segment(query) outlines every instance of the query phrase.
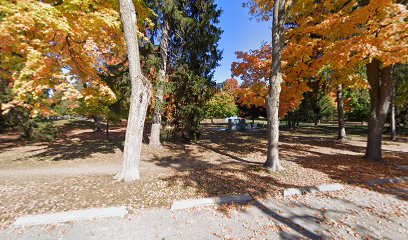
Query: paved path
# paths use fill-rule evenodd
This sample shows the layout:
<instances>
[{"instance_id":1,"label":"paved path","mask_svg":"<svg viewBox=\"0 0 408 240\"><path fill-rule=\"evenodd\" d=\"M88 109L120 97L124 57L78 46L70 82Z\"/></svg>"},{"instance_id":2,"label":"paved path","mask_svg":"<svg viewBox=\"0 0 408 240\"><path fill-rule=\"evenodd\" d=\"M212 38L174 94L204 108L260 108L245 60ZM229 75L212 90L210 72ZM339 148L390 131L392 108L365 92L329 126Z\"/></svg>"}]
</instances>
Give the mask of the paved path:
<instances>
[{"instance_id":1,"label":"paved path","mask_svg":"<svg viewBox=\"0 0 408 240\"><path fill-rule=\"evenodd\" d=\"M121 219L110 219L43 226L35 226L24 228L10 228L0 231L0 239L96 239L100 240L109 239L240 239L248 239L252 237L256 239L295 239L299 238L320 239L332 238L339 239L349 239L362 238L379 239L383 238L396 239L405 239L408 234L408 203L392 195L387 195L356 187L347 187L342 191L326 194L314 194L279 200L259 200L248 206L230 210L229 214L225 214L221 208L207 207L188 210L172 211L168 209L158 209L141 211Z\"/></svg>"},{"instance_id":2,"label":"paved path","mask_svg":"<svg viewBox=\"0 0 408 240\"><path fill-rule=\"evenodd\" d=\"M36 168L5 170L0 170L0 177L24 177L31 176L29 177L48 176L66 176L89 175L93 175L98 174L96 175L113 174L118 173L122 165L118 164L90 164L88 165L81 165L73 167L48 167Z\"/></svg>"}]
</instances>

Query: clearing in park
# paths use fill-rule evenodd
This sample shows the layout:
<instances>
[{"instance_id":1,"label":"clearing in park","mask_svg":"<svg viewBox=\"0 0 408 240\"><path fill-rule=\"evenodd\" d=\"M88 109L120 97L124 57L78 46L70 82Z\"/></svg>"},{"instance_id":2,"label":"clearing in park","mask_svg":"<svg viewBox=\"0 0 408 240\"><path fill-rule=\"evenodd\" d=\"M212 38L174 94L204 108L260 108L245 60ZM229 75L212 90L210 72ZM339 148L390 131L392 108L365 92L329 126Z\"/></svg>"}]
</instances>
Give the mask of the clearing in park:
<instances>
[{"instance_id":1,"label":"clearing in park","mask_svg":"<svg viewBox=\"0 0 408 240\"><path fill-rule=\"evenodd\" d=\"M340 0L336 1L258 0L85 0L0 0L0 239L231 239L408 239L408 14L406 0Z\"/></svg>"}]
</instances>

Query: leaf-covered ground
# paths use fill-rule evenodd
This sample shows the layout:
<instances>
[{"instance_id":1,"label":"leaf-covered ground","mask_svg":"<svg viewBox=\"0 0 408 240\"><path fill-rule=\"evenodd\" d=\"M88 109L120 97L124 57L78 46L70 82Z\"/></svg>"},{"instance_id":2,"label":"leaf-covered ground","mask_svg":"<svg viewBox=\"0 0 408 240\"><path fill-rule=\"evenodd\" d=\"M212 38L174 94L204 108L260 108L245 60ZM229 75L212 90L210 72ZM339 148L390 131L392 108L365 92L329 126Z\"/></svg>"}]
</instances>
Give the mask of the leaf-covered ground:
<instances>
[{"instance_id":1,"label":"leaf-covered ground","mask_svg":"<svg viewBox=\"0 0 408 240\"><path fill-rule=\"evenodd\" d=\"M59 138L51 143L31 143L18 140L17 135L10 132L0 136L0 223L2 227L7 226L17 217L24 214L42 213L94 207L125 205L132 210L150 208L169 208L173 200L240 193L248 193L257 198L281 198L281 190L285 188L336 182L360 186L369 190L389 194L401 199L406 199L406 184L369 187L363 183L371 179L400 177L406 175L406 171L397 169L396 165L408 165L408 143L402 141L395 143L386 141L384 155L385 163L366 162L361 159L364 152L364 142L355 140L362 135L352 135L352 141L341 143L336 141L330 126L326 126L326 135L321 134L325 126L309 126L295 130L283 130L281 140L281 157L285 171L277 173L269 173L262 168L262 164L265 159L266 130L240 132L218 131L211 126L205 129L201 140L190 144L167 143L160 149L153 149L143 145L141 168L142 180L132 183L113 182L113 175L120 169L122 144L125 130L124 125L114 127L110 135L110 140L106 140L104 133L95 133L89 128L88 123L71 121L62 125Z\"/></svg>"}]
</instances>

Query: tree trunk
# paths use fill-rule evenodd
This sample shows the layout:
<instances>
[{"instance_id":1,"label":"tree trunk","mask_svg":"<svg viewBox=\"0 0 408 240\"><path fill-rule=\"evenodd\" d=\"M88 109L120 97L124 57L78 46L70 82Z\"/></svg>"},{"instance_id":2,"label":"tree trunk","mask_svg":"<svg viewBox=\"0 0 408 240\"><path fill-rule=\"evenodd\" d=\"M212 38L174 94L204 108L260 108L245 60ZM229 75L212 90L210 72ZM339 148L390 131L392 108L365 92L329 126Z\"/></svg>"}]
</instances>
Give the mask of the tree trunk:
<instances>
[{"instance_id":1,"label":"tree trunk","mask_svg":"<svg viewBox=\"0 0 408 240\"><path fill-rule=\"evenodd\" d=\"M367 64L367 76L370 87L369 91L370 95L370 115L368 125L368 135L366 152L364 158L368 160L377 161L382 161L382 154L381 149L383 128L390 108L392 87L391 80L391 65L380 69L380 63L378 60L374 59L371 63Z\"/></svg>"},{"instance_id":2,"label":"tree trunk","mask_svg":"<svg viewBox=\"0 0 408 240\"><path fill-rule=\"evenodd\" d=\"M390 132L391 138L394 142L397 138L397 134L396 117L396 104L395 102L396 98L395 79L392 75L392 80L391 78L392 83L392 87L391 106L391 128Z\"/></svg>"},{"instance_id":3,"label":"tree trunk","mask_svg":"<svg viewBox=\"0 0 408 240\"><path fill-rule=\"evenodd\" d=\"M120 8L121 18L124 30L125 37L129 62L129 70L131 82L131 93L129 114L126 132L123 155L123 164L122 169L115 177L117 180L132 181L140 178L139 173L139 165L143 134L144 124L148 105L151 93L151 83L143 76L140 65L137 33L136 14L132 0L120 0Z\"/></svg>"},{"instance_id":4,"label":"tree trunk","mask_svg":"<svg viewBox=\"0 0 408 240\"><path fill-rule=\"evenodd\" d=\"M288 112L287 115L287 125L289 129L292 127L291 116L291 112Z\"/></svg>"},{"instance_id":5,"label":"tree trunk","mask_svg":"<svg viewBox=\"0 0 408 240\"><path fill-rule=\"evenodd\" d=\"M295 129L298 127L296 125L297 117L295 112L292 112L292 128Z\"/></svg>"},{"instance_id":6,"label":"tree trunk","mask_svg":"<svg viewBox=\"0 0 408 240\"><path fill-rule=\"evenodd\" d=\"M101 117L97 116L93 116L93 118L95 125L95 132L101 132L102 130L102 121Z\"/></svg>"},{"instance_id":7,"label":"tree trunk","mask_svg":"<svg viewBox=\"0 0 408 240\"><path fill-rule=\"evenodd\" d=\"M294 113L292 112L288 112L288 118L289 122L288 120L289 128L291 129L295 128L295 122Z\"/></svg>"},{"instance_id":8,"label":"tree trunk","mask_svg":"<svg viewBox=\"0 0 408 240\"><path fill-rule=\"evenodd\" d=\"M264 163L264 167L271 171L275 171L284 170L280 163L279 154L279 104L282 80L281 63L282 57L283 37L285 14L285 0L274 0L274 9L272 25L272 62L271 75L269 79L269 93L267 99L267 109L268 131L267 161Z\"/></svg>"},{"instance_id":9,"label":"tree trunk","mask_svg":"<svg viewBox=\"0 0 408 240\"><path fill-rule=\"evenodd\" d=\"M296 127L299 127L299 117L297 112L296 115Z\"/></svg>"},{"instance_id":10,"label":"tree trunk","mask_svg":"<svg viewBox=\"0 0 408 240\"><path fill-rule=\"evenodd\" d=\"M160 46L161 56L161 68L159 71L159 81L156 88L155 105L150 137L149 146L156 148L161 146L160 138L161 122L163 103L164 86L167 76L167 70L168 48L168 34L170 26L166 17L164 14L162 33L162 37Z\"/></svg>"},{"instance_id":11,"label":"tree trunk","mask_svg":"<svg viewBox=\"0 0 408 240\"><path fill-rule=\"evenodd\" d=\"M343 89L341 84L340 83L337 87L337 89L336 93L337 97L336 101L337 101L338 121L338 135L337 139L340 141L346 141L347 137L346 136L345 124L344 113L343 94Z\"/></svg>"},{"instance_id":12,"label":"tree trunk","mask_svg":"<svg viewBox=\"0 0 408 240\"><path fill-rule=\"evenodd\" d=\"M106 139L109 139L109 119L107 119L106 128Z\"/></svg>"}]
</instances>

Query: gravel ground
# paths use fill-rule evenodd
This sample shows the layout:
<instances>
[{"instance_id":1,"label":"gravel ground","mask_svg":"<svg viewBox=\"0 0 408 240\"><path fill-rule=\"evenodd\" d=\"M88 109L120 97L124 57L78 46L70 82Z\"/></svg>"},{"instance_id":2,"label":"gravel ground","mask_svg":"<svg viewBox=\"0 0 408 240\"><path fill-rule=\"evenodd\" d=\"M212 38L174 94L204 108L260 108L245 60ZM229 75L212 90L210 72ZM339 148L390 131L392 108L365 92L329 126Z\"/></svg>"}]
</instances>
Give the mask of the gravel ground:
<instances>
[{"instance_id":1,"label":"gravel ground","mask_svg":"<svg viewBox=\"0 0 408 240\"><path fill-rule=\"evenodd\" d=\"M257 200L248 205L229 205L199 208L171 212L167 209L154 209L137 212L122 219L106 219L95 221L75 222L57 225L37 226L22 228L10 228L0 231L0 239L105 239L279 239L296 239L301 238L314 239L405 239L408 235L407 227L408 223L408 206L407 202L396 197L357 187L348 186L342 191L324 194L320 193L288 198Z\"/></svg>"}]
</instances>

